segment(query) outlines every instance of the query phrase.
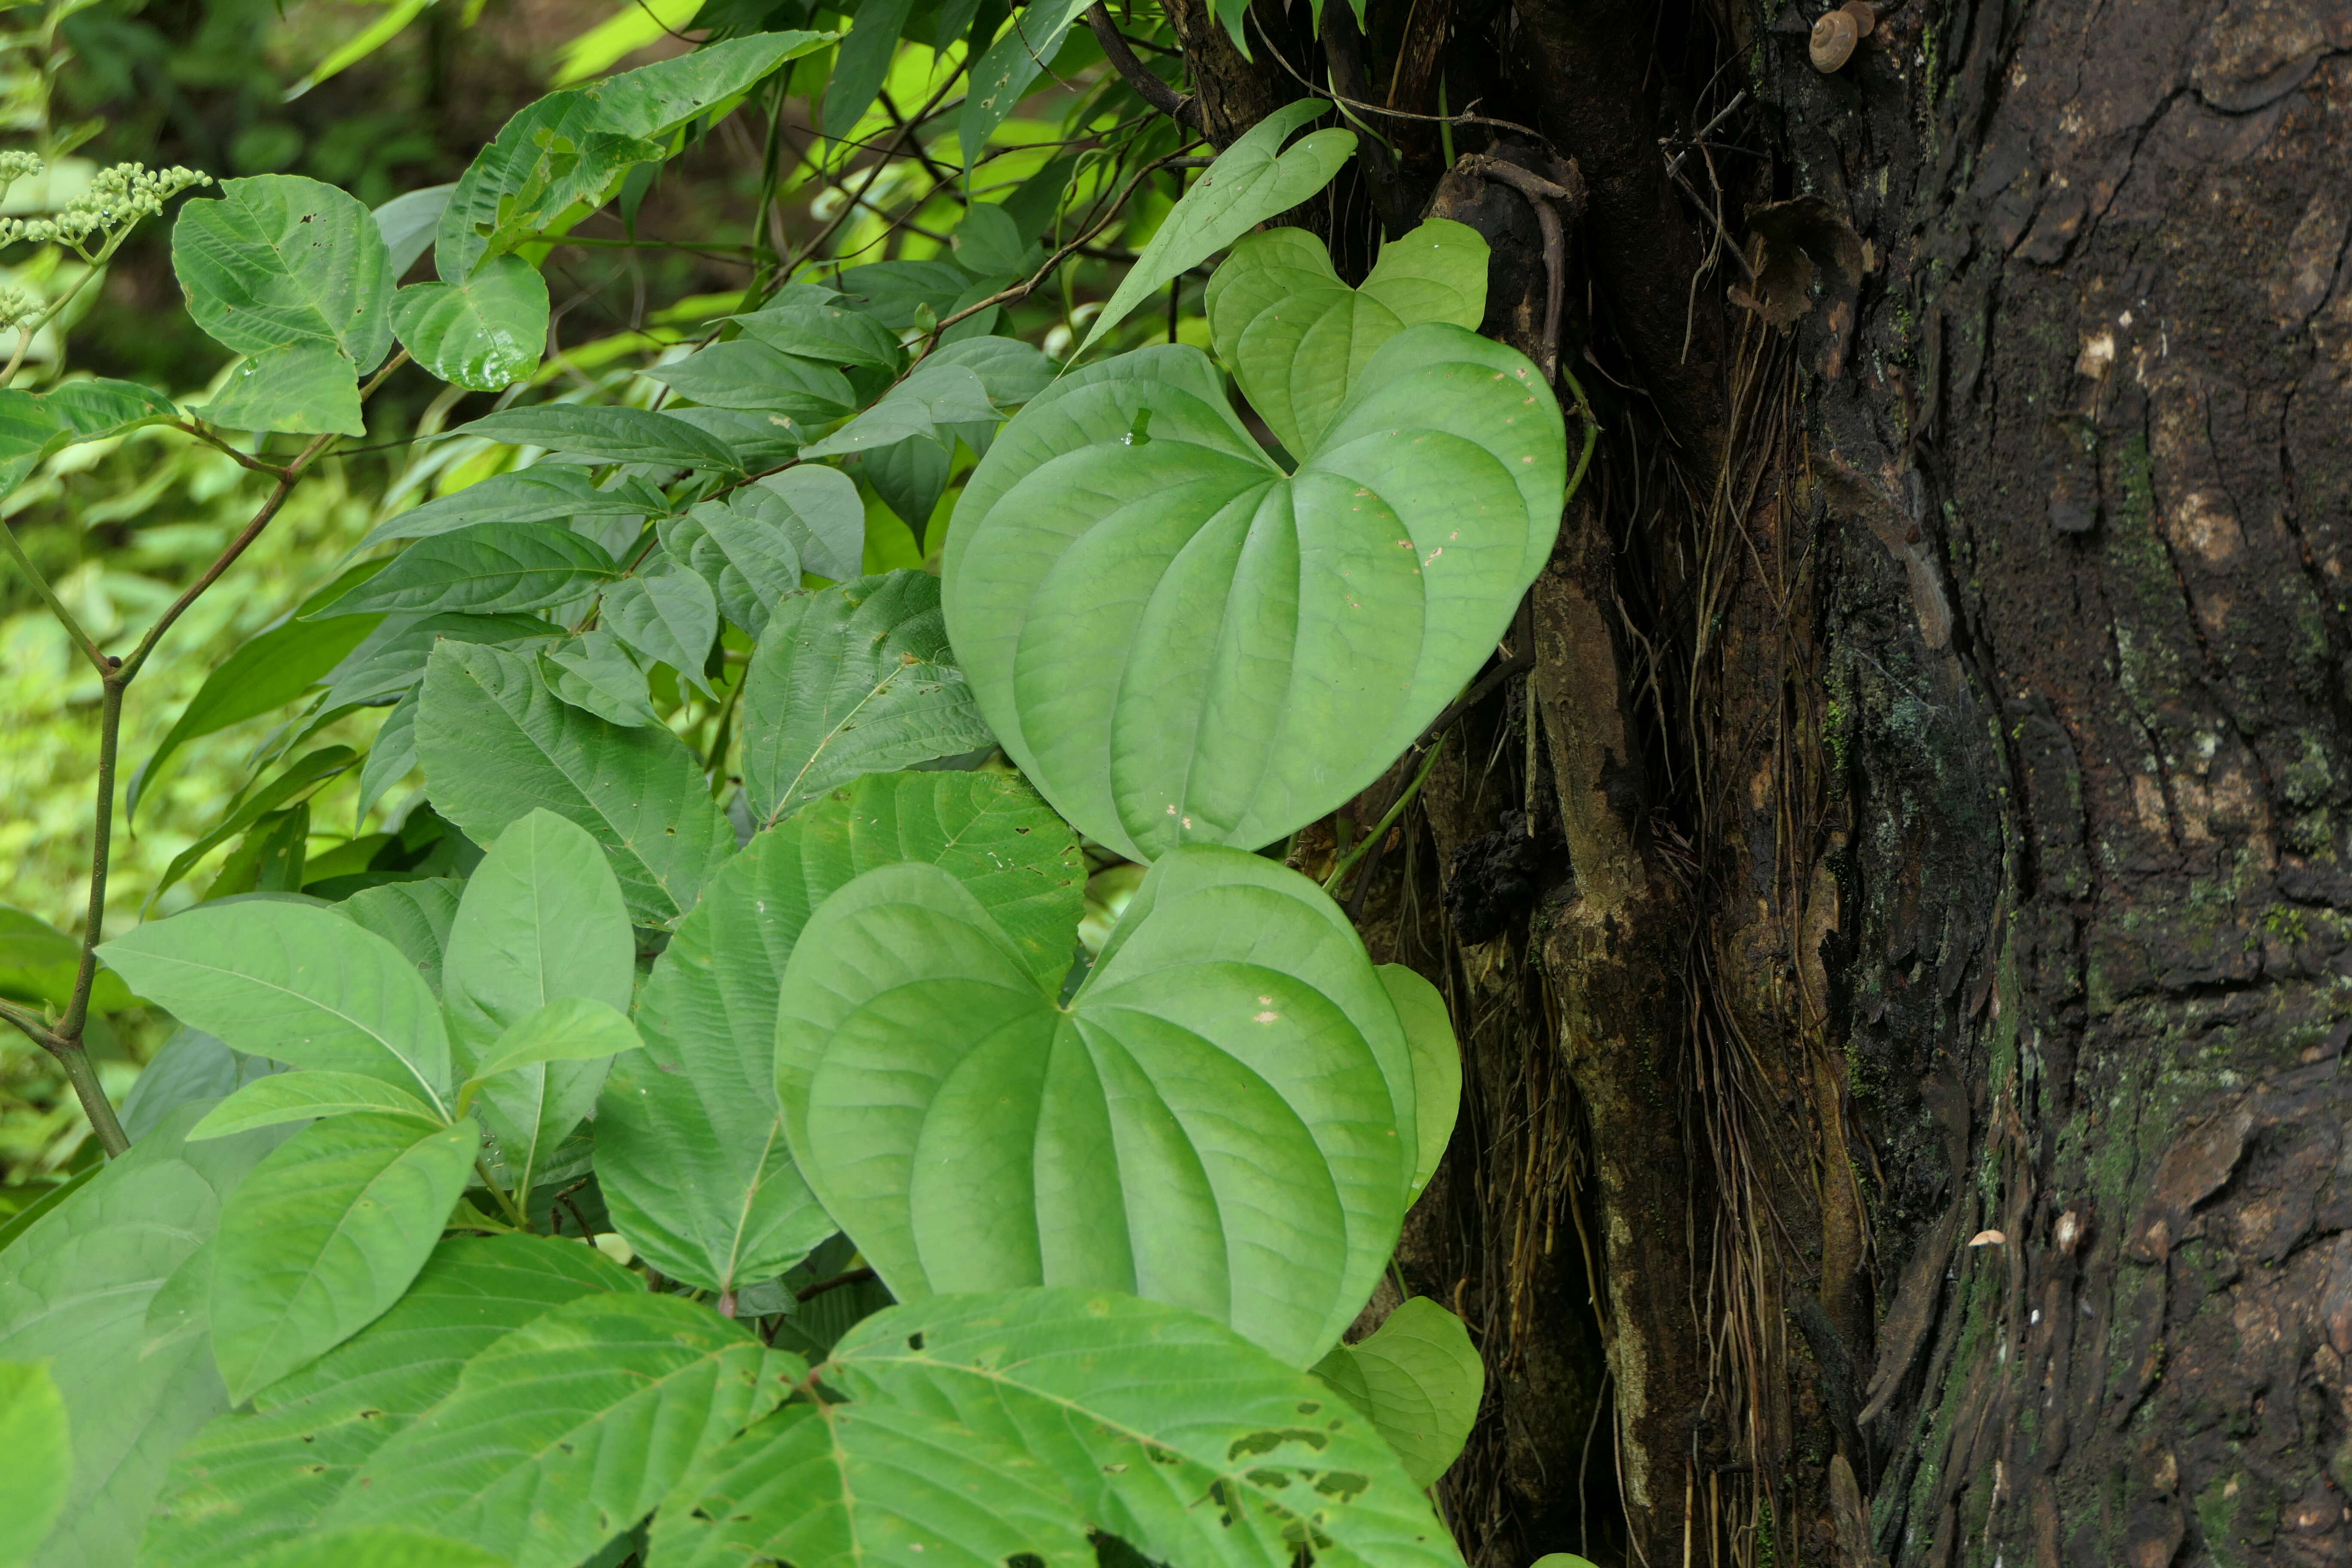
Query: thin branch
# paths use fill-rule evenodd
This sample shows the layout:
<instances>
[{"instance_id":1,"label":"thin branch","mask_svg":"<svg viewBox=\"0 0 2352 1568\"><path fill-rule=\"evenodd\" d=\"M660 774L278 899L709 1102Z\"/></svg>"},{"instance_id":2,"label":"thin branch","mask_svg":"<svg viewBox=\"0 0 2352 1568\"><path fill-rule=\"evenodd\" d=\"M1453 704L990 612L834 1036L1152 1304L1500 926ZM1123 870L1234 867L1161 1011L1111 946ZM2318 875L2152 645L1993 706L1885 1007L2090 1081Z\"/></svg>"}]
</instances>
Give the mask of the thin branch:
<instances>
[{"instance_id":1,"label":"thin branch","mask_svg":"<svg viewBox=\"0 0 2352 1568\"><path fill-rule=\"evenodd\" d=\"M805 1302L834 1289L874 1280L877 1278L876 1270L870 1267L860 1267L801 1288L795 1293L795 1301Z\"/></svg>"},{"instance_id":2,"label":"thin branch","mask_svg":"<svg viewBox=\"0 0 2352 1568\"><path fill-rule=\"evenodd\" d=\"M1559 360L1559 346L1566 267L1564 229L1559 208L1565 205L1573 212L1582 205L1582 191L1564 186L1491 154L1477 154L1462 161L1465 171L1512 186L1528 202L1540 226L1547 272L1546 313L1543 332L1545 356L1542 367L1548 382L1557 379Z\"/></svg>"},{"instance_id":3,"label":"thin branch","mask_svg":"<svg viewBox=\"0 0 2352 1568\"><path fill-rule=\"evenodd\" d=\"M1126 84L1150 106L1195 132L1201 128L1201 116L1196 98L1180 93L1142 64L1126 38L1118 29L1102 0L1097 0L1084 15L1108 59Z\"/></svg>"},{"instance_id":4,"label":"thin branch","mask_svg":"<svg viewBox=\"0 0 2352 1568\"><path fill-rule=\"evenodd\" d=\"M41 1015L30 1009L0 997L0 1019L13 1025L43 1048L54 1050L59 1042Z\"/></svg>"},{"instance_id":5,"label":"thin branch","mask_svg":"<svg viewBox=\"0 0 2352 1568\"><path fill-rule=\"evenodd\" d=\"M263 460L241 450L214 432L192 420L173 419L163 422L169 426L203 441L227 455L247 469L281 479L285 477L285 468Z\"/></svg>"},{"instance_id":6,"label":"thin branch","mask_svg":"<svg viewBox=\"0 0 2352 1568\"><path fill-rule=\"evenodd\" d=\"M1381 105L1344 97L1327 87L1318 87L1298 71L1282 53L1252 15L1250 24L1259 26L1262 42L1286 71L1312 95L1325 99L1360 112L1381 115L1387 118L1446 125L1471 124L1500 128L1536 139L1549 148L1557 150L1550 138L1536 129L1515 122L1470 113L1431 115L1400 110Z\"/></svg>"},{"instance_id":7,"label":"thin branch","mask_svg":"<svg viewBox=\"0 0 2352 1568\"><path fill-rule=\"evenodd\" d=\"M1418 773L1367 836L1360 840L1338 864L1324 883L1325 891L1331 894L1339 887L1346 874L1369 849L1385 837L1405 808L1420 791L1444 749L1448 736L1441 733L1431 748Z\"/></svg>"},{"instance_id":8,"label":"thin branch","mask_svg":"<svg viewBox=\"0 0 2352 1568\"><path fill-rule=\"evenodd\" d=\"M80 626L46 579L26 554L15 535L5 521L0 521L0 541L51 611L68 631L85 658L89 659L102 679L109 675L111 667L97 644Z\"/></svg>"},{"instance_id":9,"label":"thin branch","mask_svg":"<svg viewBox=\"0 0 2352 1568\"><path fill-rule=\"evenodd\" d=\"M929 341L936 345L939 334L960 321L992 307L1024 300L1071 255L1081 251L1088 241L1108 226L1141 183L1158 171L1171 164L1177 155L1172 154L1139 170L1118 197L1093 225L1074 240L1058 249L1029 278L939 321Z\"/></svg>"}]
</instances>

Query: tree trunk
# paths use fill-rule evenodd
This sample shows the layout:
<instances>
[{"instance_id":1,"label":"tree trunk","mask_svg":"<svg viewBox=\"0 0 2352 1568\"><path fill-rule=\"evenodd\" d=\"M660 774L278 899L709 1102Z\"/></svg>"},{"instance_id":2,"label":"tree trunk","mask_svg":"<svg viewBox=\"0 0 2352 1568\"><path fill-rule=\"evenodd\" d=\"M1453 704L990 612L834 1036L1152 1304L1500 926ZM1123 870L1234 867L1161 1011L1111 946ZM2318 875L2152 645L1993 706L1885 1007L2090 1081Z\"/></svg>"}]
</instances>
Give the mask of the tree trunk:
<instances>
[{"instance_id":1,"label":"tree trunk","mask_svg":"<svg viewBox=\"0 0 2352 1568\"><path fill-rule=\"evenodd\" d=\"M1433 211L1476 226L1496 247L1488 331L1546 363L1557 297L1559 363L1591 396L1604 433L1549 567L1408 815L1364 862L1351 897L1376 955L1414 963L1448 992L1465 1058L1462 1127L1400 1254L1406 1283L1465 1313L1489 1364L1489 1405L1442 1496L1478 1568L1575 1550L1605 1563L2226 1564L2352 1560L2352 1089L2338 1073L2352 1025L2352 0L1915 0L1891 6L1836 70L1812 62L1813 6L1617 0L1386 0L1320 45L1271 18L1244 58L1192 0L1171 2L1218 142L1314 82L1336 82L1390 138L1308 216L1360 273L1381 222ZM1412 762L1295 849L1311 870L1407 787ZM1578 191L1550 250L1529 187L1493 159Z\"/></svg>"}]
</instances>

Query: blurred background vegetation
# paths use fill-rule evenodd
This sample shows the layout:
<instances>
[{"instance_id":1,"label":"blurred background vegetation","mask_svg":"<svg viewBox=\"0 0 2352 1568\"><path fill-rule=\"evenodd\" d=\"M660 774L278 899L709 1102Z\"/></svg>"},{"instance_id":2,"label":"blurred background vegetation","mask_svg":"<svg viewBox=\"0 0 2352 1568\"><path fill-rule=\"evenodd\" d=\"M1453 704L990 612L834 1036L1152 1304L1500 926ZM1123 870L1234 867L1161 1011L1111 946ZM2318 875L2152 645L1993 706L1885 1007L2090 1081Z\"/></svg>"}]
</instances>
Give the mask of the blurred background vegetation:
<instances>
[{"instance_id":1,"label":"blurred background vegetation","mask_svg":"<svg viewBox=\"0 0 2352 1568\"><path fill-rule=\"evenodd\" d=\"M0 9L0 147L40 153L52 173L9 189L0 215L50 210L98 169L125 159L226 176L285 172L341 184L371 206L454 178L509 114L549 89L682 52L708 32L845 26L823 0L54 0ZM555 319L540 384L648 403L660 389L635 374L773 278L772 261L833 225L824 255L841 265L940 256L961 199L945 175L963 162L951 128L923 138L918 156L875 164L860 149L896 132L964 58L961 38L926 47L917 16L877 104L850 133L827 142L808 127L803 96L748 103L659 175L579 228L547 261ZM368 528L386 514L481 479L529 455L465 438L417 446L415 439L488 411L494 398L445 388L412 367L369 403L369 434L322 463L233 573L178 623L129 699L121 743L124 779L147 761L220 661L334 577ZM152 619L251 517L269 481L170 426L69 447L0 502L27 553L100 641ZM19 574L0 569L0 995L55 1006L64 999L87 892L99 686ZM252 883L227 843L213 849L158 897L155 889L302 727L292 703L188 741L146 786L134 821L118 805L107 930ZM169 261L169 216L145 225L32 348L14 384L37 389L84 374L136 380L196 402L229 360L184 314ZM1109 184L1101 132L1139 111L1083 26L1073 28L1034 95L991 137L973 194L1076 207ZM15 1030L0 1030L0 1219L98 1152L60 1071ZM1180 191L1174 175L1138 195L1056 280L1019 308L1009 330L1059 353ZM413 778L355 822L356 776L347 773L311 797L306 879L357 868L414 801ZM172 1026L101 985L89 1044L118 1103ZM84 280L52 250L0 253L0 283L52 299ZM868 571L921 562L920 533L869 501ZM304 737L310 745L366 738L380 708ZM1156 9L1131 5L1125 29L1146 39L1169 36ZM1172 314L1129 324L1126 339L1168 331ZM1206 341L1196 313L1182 335Z\"/></svg>"}]
</instances>

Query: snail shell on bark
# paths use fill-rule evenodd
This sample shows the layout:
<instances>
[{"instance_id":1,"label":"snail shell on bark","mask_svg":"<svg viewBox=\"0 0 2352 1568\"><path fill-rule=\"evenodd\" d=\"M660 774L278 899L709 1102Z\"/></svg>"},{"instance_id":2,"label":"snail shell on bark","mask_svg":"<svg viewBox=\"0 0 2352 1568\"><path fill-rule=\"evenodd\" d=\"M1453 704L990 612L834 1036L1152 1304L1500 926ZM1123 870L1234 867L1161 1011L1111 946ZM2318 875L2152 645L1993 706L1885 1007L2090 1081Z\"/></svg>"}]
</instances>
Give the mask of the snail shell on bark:
<instances>
[{"instance_id":1,"label":"snail shell on bark","mask_svg":"<svg viewBox=\"0 0 2352 1568\"><path fill-rule=\"evenodd\" d=\"M1843 67L1854 52L1860 35L1860 29L1854 17L1843 9L1829 11L1816 21L1811 30L1809 46L1811 59L1816 69L1823 73L1833 73Z\"/></svg>"},{"instance_id":2,"label":"snail shell on bark","mask_svg":"<svg viewBox=\"0 0 2352 1568\"><path fill-rule=\"evenodd\" d=\"M1839 9L1854 19L1858 34L1862 37L1869 37L1874 30L1876 19L1875 9L1869 0L1846 0Z\"/></svg>"}]
</instances>

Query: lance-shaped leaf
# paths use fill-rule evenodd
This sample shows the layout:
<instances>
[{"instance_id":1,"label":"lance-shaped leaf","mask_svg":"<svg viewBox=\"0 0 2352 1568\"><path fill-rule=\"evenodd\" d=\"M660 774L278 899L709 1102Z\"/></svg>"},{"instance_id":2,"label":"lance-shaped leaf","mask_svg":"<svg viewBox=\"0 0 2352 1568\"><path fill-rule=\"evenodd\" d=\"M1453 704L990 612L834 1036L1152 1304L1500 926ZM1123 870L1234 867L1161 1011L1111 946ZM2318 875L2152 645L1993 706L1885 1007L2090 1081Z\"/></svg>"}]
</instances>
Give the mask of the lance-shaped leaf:
<instances>
[{"instance_id":1,"label":"lance-shaped leaf","mask_svg":"<svg viewBox=\"0 0 2352 1568\"><path fill-rule=\"evenodd\" d=\"M337 188L301 176L269 174L225 182L216 199L190 200L181 207L173 230L173 263L192 315L208 334L234 351L257 355L286 346L321 347L364 372L382 363L393 342L389 309L393 287L389 256L374 219L364 205Z\"/></svg>"},{"instance_id":2,"label":"lance-shaped leaf","mask_svg":"<svg viewBox=\"0 0 2352 1568\"><path fill-rule=\"evenodd\" d=\"M1431 218L1400 239L1387 244L1361 289L1350 289L1337 276L1322 241L1302 228L1277 228L1245 237L1211 279L1205 302L1216 351L1239 379L1244 395L1289 452L1310 451L1373 354L1407 326L1438 321L1475 331L1483 320L1489 250L1483 237L1461 223Z\"/></svg>"},{"instance_id":3,"label":"lance-shaped leaf","mask_svg":"<svg viewBox=\"0 0 2352 1568\"><path fill-rule=\"evenodd\" d=\"M42 1563L120 1564L135 1560L140 1531L175 1449L228 1405L203 1334L181 1334L151 1345L146 1317L157 1296L213 1234L221 1202L270 1146L267 1133L184 1146L183 1136L201 1109L186 1105L170 1113L126 1154L105 1164L0 1250L0 1361L47 1362L68 1415L72 1468L63 1510L42 1547ZM8 1468L24 1459L12 1451Z\"/></svg>"},{"instance_id":4,"label":"lance-shaped leaf","mask_svg":"<svg viewBox=\"0 0 2352 1568\"><path fill-rule=\"evenodd\" d=\"M71 1442L64 1400L45 1363L0 1362L0 1452L10 1456L9 1464L0 1470L0 1568L21 1568L29 1563L58 1518L72 1478Z\"/></svg>"},{"instance_id":5,"label":"lance-shaped leaf","mask_svg":"<svg viewBox=\"0 0 2352 1568\"><path fill-rule=\"evenodd\" d=\"M1221 1324L1192 1313L1118 1293L1051 1289L940 1299L884 1310L849 1331L823 1373L827 1386L848 1394L851 1407L878 1400L958 1423L997 1448L1026 1455L1058 1479L1076 1519L1127 1542L1148 1560L1205 1568L1288 1568L1301 1542L1313 1542L1316 1562L1355 1568L1459 1568L1451 1538L1370 1424L1309 1376L1286 1367Z\"/></svg>"},{"instance_id":6,"label":"lance-shaped leaf","mask_svg":"<svg viewBox=\"0 0 2352 1568\"><path fill-rule=\"evenodd\" d=\"M719 629L719 606L711 585L689 571L675 569L627 577L606 590L601 607L602 617L617 637L648 663L667 664L690 683L710 692L702 669Z\"/></svg>"},{"instance_id":7,"label":"lance-shaped leaf","mask_svg":"<svg viewBox=\"0 0 2352 1568\"><path fill-rule=\"evenodd\" d=\"M354 1073L311 1070L274 1074L245 1086L212 1110L187 1135L191 1142L229 1135L252 1129L354 1111L376 1111L406 1118L426 1127L447 1126L447 1120L411 1094L380 1079Z\"/></svg>"},{"instance_id":8,"label":"lance-shaped leaf","mask_svg":"<svg viewBox=\"0 0 2352 1568\"><path fill-rule=\"evenodd\" d=\"M591 1292L642 1291L642 1280L580 1243L508 1236L445 1238L401 1300L369 1327L315 1363L259 1393L256 1410L217 1416L178 1454L147 1542L146 1561L176 1568L242 1568L248 1555L273 1543L310 1534L369 1457L454 1390L466 1363L508 1332Z\"/></svg>"},{"instance_id":9,"label":"lance-shaped leaf","mask_svg":"<svg viewBox=\"0 0 2352 1568\"><path fill-rule=\"evenodd\" d=\"M331 1525L395 1521L465 1540L511 1557L518 1568L571 1568L646 1514L690 1467L782 1401L806 1367L796 1356L768 1351L747 1331L673 1295L593 1295L558 1308L506 1337L467 1363L451 1396L379 1449L324 1521Z\"/></svg>"},{"instance_id":10,"label":"lance-shaped leaf","mask_svg":"<svg viewBox=\"0 0 2352 1568\"><path fill-rule=\"evenodd\" d=\"M596 626L577 638L553 644L542 651L543 674L551 690L563 700L619 727L636 728L657 722L646 672L611 629Z\"/></svg>"},{"instance_id":11,"label":"lance-shaped leaf","mask_svg":"<svg viewBox=\"0 0 2352 1568\"><path fill-rule=\"evenodd\" d=\"M1368 1297L1396 1237L1414 1142L1412 1065L1395 1008L1342 914L1307 880L1255 855L1194 847L1157 866L1066 1008L970 891L936 866L895 866L868 872L833 895L810 921L789 964L778 1005L777 1079L789 1141L803 1175L899 1299L1043 1283L1128 1290L1214 1316L1295 1365L1325 1352Z\"/></svg>"},{"instance_id":12,"label":"lance-shaped leaf","mask_svg":"<svg viewBox=\"0 0 2352 1568\"><path fill-rule=\"evenodd\" d=\"M572 1063L604 1060L641 1044L627 1018L605 1003L575 995L558 997L515 1023L484 1053L467 1086L469 1089L509 1071L556 1062Z\"/></svg>"},{"instance_id":13,"label":"lance-shaped leaf","mask_svg":"<svg viewBox=\"0 0 2352 1568\"><path fill-rule=\"evenodd\" d=\"M446 383L476 390L499 391L525 379L538 367L545 348L551 303L543 277L520 257L499 257L461 282L426 281L400 289L394 297L392 308L396 334L420 365Z\"/></svg>"},{"instance_id":14,"label":"lance-shaped leaf","mask_svg":"<svg viewBox=\"0 0 2352 1568\"><path fill-rule=\"evenodd\" d=\"M895 372L904 356L898 339L873 317L811 297L784 300L756 312L731 318L745 337L791 355L829 365L859 364Z\"/></svg>"},{"instance_id":15,"label":"lance-shaped leaf","mask_svg":"<svg viewBox=\"0 0 2352 1568\"><path fill-rule=\"evenodd\" d=\"M146 922L100 949L100 958L130 982L135 992L239 1050L302 1067L373 1076L441 1107L449 1083L449 1044L436 1001L408 958L389 942L320 907L264 900L199 907L165 921Z\"/></svg>"},{"instance_id":16,"label":"lance-shaped leaf","mask_svg":"<svg viewBox=\"0 0 2352 1568\"><path fill-rule=\"evenodd\" d=\"M905 569L786 600L773 614L747 670L743 703L743 773L751 807L763 819L774 820L851 778L987 746L992 737L949 652L936 577Z\"/></svg>"},{"instance_id":17,"label":"lance-shaped leaf","mask_svg":"<svg viewBox=\"0 0 2352 1568\"><path fill-rule=\"evenodd\" d=\"M940 866L963 882L1009 934L1041 984L1056 984L1066 969L1085 873L1075 836L1023 782L1003 775L933 772L871 776L835 793L758 838L714 878L702 903L681 922L644 987L636 1016L646 1047L618 1061L600 1100L597 1123L599 1183L618 1230L666 1276L723 1293L780 1274L835 1229L793 1169L783 1137L772 1068L778 985L808 914L835 889L868 869L910 860Z\"/></svg>"},{"instance_id":18,"label":"lance-shaped leaf","mask_svg":"<svg viewBox=\"0 0 2352 1568\"><path fill-rule=\"evenodd\" d=\"M481 261L548 227L560 226L575 207L586 210L601 205L630 163L662 156L661 147L648 143L756 84L782 63L829 43L830 34L784 31L714 43L680 57L614 76L593 86L547 95L515 115L460 176L440 216L435 247L436 270L446 282L471 276Z\"/></svg>"},{"instance_id":19,"label":"lance-shaped leaf","mask_svg":"<svg viewBox=\"0 0 2352 1568\"><path fill-rule=\"evenodd\" d=\"M574 823L541 808L505 826L468 881L450 933L443 985L469 1094L479 1088L478 1111L497 1139L507 1181L526 1193L557 1146L592 1110L612 1051L593 1047L635 1045L610 1034L614 1024L625 1037L635 953L619 884L595 837ZM585 1057L562 1053L585 1042ZM585 1016L565 1004L587 1006Z\"/></svg>"},{"instance_id":20,"label":"lance-shaped leaf","mask_svg":"<svg viewBox=\"0 0 2352 1568\"><path fill-rule=\"evenodd\" d=\"M1461 1453L1484 1395L1484 1365L1460 1318L1426 1298L1412 1298L1394 1309L1375 1332L1357 1343L1338 1345L1314 1371L1372 1423L1403 1463L1407 1474L1416 1487L1433 1486Z\"/></svg>"},{"instance_id":21,"label":"lance-shaped leaf","mask_svg":"<svg viewBox=\"0 0 2352 1568\"><path fill-rule=\"evenodd\" d=\"M542 464L520 470L495 475L394 517L372 530L361 542L362 549L390 540L425 537L491 521L535 522L660 514L667 507L660 491L633 475L600 489L591 470L564 464Z\"/></svg>"},{"instance_id":22,"label":"lance-shaped leaf","mask_svg":"<svg viewBox=\"0 0 2352 1568\"><path fill-rule=\"evenodd\" d=\"M1206 357L1187 347L1148 348L1065 376L1010 423L966 486L946 548L944 607L956 654L1001 744L1079 830L1132 859L1150 859L1186 841L1264 846L1342 804L1383 773L1491 654L1558 532L1565 445L1558 407L1533 366L1515 352L1448 324L1408 327L1380 351L1297 474L1285 474L1247 435Z\"/></svg>"},{"instance_id":23,"label":"lance-shaped leaf","mask_svg":"<svg viewBox=\"0 0 2352 1568\"><path fill-rule=\"evenodd\" d=\"M279 774L252 789L221 821L173 858L149 895L148 907L219 845L254 826L264 818L302 800L349 768L356 757L349 747L331 746L309 752L288 765Z\"/></svg>"},{"instance_id":24,"label":"lance-shaped leaf","mask_svg":"<svg viewBox=\"0 0 2352 1568\"><path fill-rule=\"evenodd\" d=\"M674 561L684 563L713 590L719 611L755 638L762 633L774 606L801 588L802 566L793 538L770 512L783 510L781 505L743 504L739 497L767 494L752 489L726 502L703 502L686 516L666 520L659 530L663 546Z\"/></svg>"},{"instance_id":25,"label":"lance-shaped leaf","mask_svg":"<svg viewBox=\"0 0 2352 1568\"><path fill-rule=\"evenodd\" d=\"M428 1257L471 1172L479 1143L478 1129L468 1120L437 1129L400 1115L354 1112L314 1124L275 1149L232 1194L222 1215L212 1278L211 1313L214 1354L233 1401L240 1402L349 1338L394 1305Z\"/></svg>"},{"instance_id":26,"label":"lance-shaped leaf","mask_svg":"<svg viewBox=\"0 0 2352 1568\"><path fill-rule=\"evenodd\" d=\"M847 1568L870 1563L894 1568L998 1568L1009 1562L1033 1562L1045 1568L1092 1568L1096 1553L1065 1492L1046 1468L949 1419L880 1402L793 1405L760 1423L688 1475L664 1506L652 1533L650 1561L663 1568L732 1568L751 1560L794 1563L799 1568Z\"/></svg>"},{"instance_id":27,"label":"lance-shaped leaf","mask_svg":"<svg viewBox=\"0 0 2352 1568\"><path fill-rule=\"evenodd\" d=\"M1064 34L1086 8L1086 0L1033 0L1013 16L1010 28L988 48L971 72L971 84L961 118L958 139L968 172L994 131L1011 113L1059 49Z\"/></svg>"},{"instance_id":28,"label":"lance-shaped leaf","mask_svg":"<svg viewBox=\"0 0 2352 1568\"><path fill-rule=\"evenodd\" d=\"M131 782L125 813L133 815L142 798L163 777L170 761L185 742L289 703L317 684L377 627L375 620L348 616L330 623L290 619L254 637L214 669Z\"/></svg>"},{"instance_id":29,"label":"lance-shaped leaf","mask_svg":"<svg viewBox=\"0 0 2352 1568\"><path fill-rule=\"evenodd\" d=\"M451 432L520 445L538 445L601 460L719 471L741 471L739 455L727 444L688 423L667 415L633 408L563 403L535 405L504 410L474 421Z\"/></svg>"},{"instance_id":30,"label":"lance-shaped leaf","mask_svg":"<svg viewBox=\"0 0 2352 1568\"><path fill-rule=\"evenodd\" d=\"M440 642L494 643L511 647L536 638L554 639L562 629L538 616L521 614L389 616L330 675L322 707L329 710L351 704L380 701L415 689L433 648Z\"/></svg>"},{"instance_id":31,"label":"lance-shaped leaf","mask_svg":"<svg viewBox=\"0 0 2352 1568\"><path fill-rule=\"evenodd\" d=\"M712 407L787 415L804 421L822 422L836 418L856 405L857 396L838 369L780 352L758 341L737 341L714 345L644 373L647 377L673 387L682 396Z\"/></svg>"},{"instance_id":32,"label":"lance-shaped leaf","mask_svg":"<svg viewBox=\"0 0 2352 1568\"><path fill-rule=\"evenodd\" d=\"M631 730L609 724L557 699L531 662L497 648L441 644L432 655L417 723L418 749L435 806L478 843L494 842L509 824L542 806L587 829L609 857L632 916L642 923L665 924L692 906L708 874L734 847L733 832L709 796L701 771L680 740L660 725Z\"/></svg>"},{"instance_id":33,"label":"lance-shaped leaf","mask_svg":"<svg viewBox=\"0 0 2352 1568\"><path fill-rule=\"evenodd\" d=\"M530 610L574 600L619 576L619 568L597 543L561 524L493 522L424 539L406 548L383 571L316 613L320 617L368 612L489 614Z\"/></svg>"},{"instance_id":34,"label":"lance-shaped leaf","mask_svg":"<svg viewBox=\"0 0 2352 1568\"><path fill-rule=\"evenodd\" d=\"M1355 149L1355 133L1337 129L1310 132L1286 150L1281 144L1295 131L1328 110L1322 100L1308 98L1278 109L1235 140L1171 209L1093 323L1079 353L1170 280L1230 245L1257 225L1307 200L1323 188Z\"/></svg>"}]
</instances>

